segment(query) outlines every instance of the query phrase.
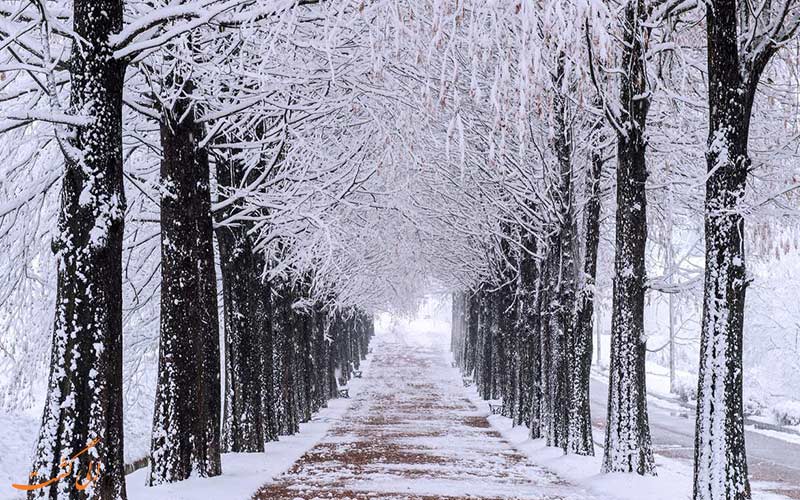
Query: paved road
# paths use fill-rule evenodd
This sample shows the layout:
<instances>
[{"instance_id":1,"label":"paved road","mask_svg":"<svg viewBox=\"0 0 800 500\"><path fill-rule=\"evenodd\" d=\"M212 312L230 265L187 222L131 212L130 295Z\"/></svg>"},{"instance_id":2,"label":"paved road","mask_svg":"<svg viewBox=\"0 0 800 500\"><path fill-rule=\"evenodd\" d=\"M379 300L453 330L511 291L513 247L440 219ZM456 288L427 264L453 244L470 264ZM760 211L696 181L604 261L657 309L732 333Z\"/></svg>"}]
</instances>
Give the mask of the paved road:
<instances>
[{"instance_id":1,"label":"paved road","mask_svg":"<svg viewBox=\"0 0 800 500\"><path fill-rule=\"evenodd\" d=\"M746 432L746 444L751 481L771 483L776 484L754 484L760 489L781 493L791 498L800 499L800 445L790 443L754 432ZM691 462L693 458L695 412L690 410L669 410L651 403L647 406L654 448L657 453ZM607 384L592 378L591 387L591 397L593 421L597 427L605 427L607 400Z\"/></svg>"},{"instance_id":2,"label":"paved road","mask_svg":"<svg viewBox=\"0 0 800 500\"><path fill-rule=\"evenodd\" d=\"M254 498L262 500L301 500L330 498L356 500L489 500L554 500L558 499L585 500L593 497L528 461L495 431L467 397L461 380L455 378L441 355L441 348L403 344L402 339L388 336L377 338L370 369L364 375L364 386L340 424L336 424L322 441L302 457L289 471L261 489Z\"/></svg>"}]
</instances>

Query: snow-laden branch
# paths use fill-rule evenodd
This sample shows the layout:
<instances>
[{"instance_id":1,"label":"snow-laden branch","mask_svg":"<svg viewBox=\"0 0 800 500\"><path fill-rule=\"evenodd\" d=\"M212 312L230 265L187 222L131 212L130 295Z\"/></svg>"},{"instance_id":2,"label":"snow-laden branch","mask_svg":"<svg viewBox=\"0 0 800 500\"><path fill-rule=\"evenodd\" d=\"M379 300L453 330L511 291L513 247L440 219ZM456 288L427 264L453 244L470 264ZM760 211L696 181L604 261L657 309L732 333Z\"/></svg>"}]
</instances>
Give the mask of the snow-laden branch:
<instances>
[{"instance_id":1,"label":"snow-laden branch","mask_svg":"<svg viewBox=\"0 0 800 500\"><path fill-rule=\"evenodd\" d=\"M47 111L32 111L34 110L18 114L11 113L6 115L9 120L24 122L28 123L36 121L63 125L76 126L86 126L92 124L92 119L88 117L73 115L65 113L59 113Z\"/></svg>"},{"instance_id":2,"label":"snow-laden branch","mask_svg":"<svg viewBox=\"0 0 800 500\"><path fill-rule=\"evenodd\" d=\"M224 24L230 27L242 22L253 22L281 12L298 5L317 3L311 0L275 0L269 8L258 8L249 13L245 8L258 4L257 0L199 0L186 4L162 8L144 16L129 24L118 34L111 39L110 43L116 58L121 59L130 58L143 52L163 45L178 37L216 21L222 16L238 9L245 9L238 17L244 18L244 21L231 21ZM164 26L173 26L165 31L161 31Z\"/></svg>"}]
</instances>

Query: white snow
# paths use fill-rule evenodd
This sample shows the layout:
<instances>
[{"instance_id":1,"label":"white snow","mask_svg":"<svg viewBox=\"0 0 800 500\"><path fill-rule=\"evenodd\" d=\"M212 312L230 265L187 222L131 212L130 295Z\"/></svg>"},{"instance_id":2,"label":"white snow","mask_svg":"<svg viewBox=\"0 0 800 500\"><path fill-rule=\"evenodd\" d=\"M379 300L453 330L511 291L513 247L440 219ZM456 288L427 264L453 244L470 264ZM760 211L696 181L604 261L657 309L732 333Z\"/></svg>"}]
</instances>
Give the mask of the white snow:
<instances>
[{"instance_id":1,"label":"white snow","mask_svg":"<svg viewBox=\"0 0 800 500\"><path fill-rule=\"evenodd\" d=\"M22 499L24 496L21 491L11 488L11 483L26 483L31 469L31 462L36 438L39 432L40 418L25 414L13 415L0 411L0 429L4 430L0 438L0 500Z\"/></svg>"},{"instance_id":2,"label":"white snow","mask_svg":"<svg viewBox=\"0 0 800 500\"><path fill-rule=\"evenodd\" d=\"M746 425L745 427L746 431L758 433L770 437L791 443L800 445L800 435L768 429L763 429L759 428L754 425Z\"/></svg>"},{"instance_id":3,"label":"white snow","mask_svg":"<svg viewBox=\"0 0 800 500\"><path fill-rule=\"evenodd\" d=\"M194 477L182 482L152 487L145 486L148 469L144 468L126 476L128 500L175 500L248 499L256 490L287 469L304 453L324 437L330 427L341 420L354 398L362 388L363 379L350 380L348 386L352 399L336 399L329 402L328 407L315 414L311 421L300 425L300 433L293 436L282 436L278 442L267 443L265 453L229 453L222 456L223 475L212 478L200 478ZM39 430L39 419L28 416L17 416L0 412L0 429L8 430L0 438L0 500L21 500L25 498L23 492L11 488L10 484L27 482L35 440ZM362 372L366 374L369 370L370 357L362 364Z\"/></svg>"}]
</instances>

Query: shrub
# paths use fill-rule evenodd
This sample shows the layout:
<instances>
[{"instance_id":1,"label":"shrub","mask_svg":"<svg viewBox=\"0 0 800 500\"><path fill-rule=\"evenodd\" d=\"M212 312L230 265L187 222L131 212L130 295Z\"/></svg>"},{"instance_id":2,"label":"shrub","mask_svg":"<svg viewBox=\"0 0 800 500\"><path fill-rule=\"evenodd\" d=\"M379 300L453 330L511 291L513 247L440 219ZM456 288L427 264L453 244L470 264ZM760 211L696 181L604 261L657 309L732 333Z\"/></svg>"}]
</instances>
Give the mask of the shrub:
<instances>
[{"instance_id":1,"label":"shrub","mask_svg":"<svg viewBox=\"0 0 800 500\"><path fill-rule=\"evenodd\" d=\"M760 400L756 398L752 397L746 397L743 402L743 412L745 416L755 416L762 415L765 408L765 404Z\"/></svg>"},{"instance_id":2,"label":"shrub","mask_svg":"<svg viewBox=\"0 0 800 500\"><path fill-rule=\"evenodd\" d=\"M781 425L791 426L800 425L800 401L783 401L783 402L773 405L770 410L777 423Z\"/></svg>"},{"instance_id":3,"label":"shrub","mask_svg":"<svg viewBox=\"0 0 800 500\"><path fill-rule=\"evenodd\" d=\"M697 400L697 390L696 381L685 380L681 377L677 377L673 391L683 403L688 403Z\"/></svg>"}]
</instances>

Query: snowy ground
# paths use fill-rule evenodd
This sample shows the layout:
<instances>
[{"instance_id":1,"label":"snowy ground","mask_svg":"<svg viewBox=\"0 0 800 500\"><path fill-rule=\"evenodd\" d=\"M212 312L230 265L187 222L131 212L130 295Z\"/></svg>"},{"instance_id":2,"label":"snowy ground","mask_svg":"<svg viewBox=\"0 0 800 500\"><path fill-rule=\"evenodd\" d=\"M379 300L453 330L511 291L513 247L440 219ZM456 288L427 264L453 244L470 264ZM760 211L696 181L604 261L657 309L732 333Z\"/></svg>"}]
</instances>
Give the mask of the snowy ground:
<instances>
[{"instance_id":1,"label":"snowy ground","mask_svg":"<svg viewBox=\"0 0 800 500\"><path fill-rule=\"evenodd\" d=\"M35 439L39 431L40 419L28 414L6 414L0 411L0 428L4 431L0 436L0 500L19 499L25 498L21 491L10 488L12 483L26 482L30 472L32 451Z\"/></svg>"}]
</instances>

